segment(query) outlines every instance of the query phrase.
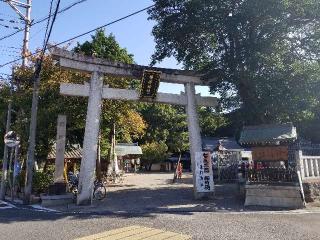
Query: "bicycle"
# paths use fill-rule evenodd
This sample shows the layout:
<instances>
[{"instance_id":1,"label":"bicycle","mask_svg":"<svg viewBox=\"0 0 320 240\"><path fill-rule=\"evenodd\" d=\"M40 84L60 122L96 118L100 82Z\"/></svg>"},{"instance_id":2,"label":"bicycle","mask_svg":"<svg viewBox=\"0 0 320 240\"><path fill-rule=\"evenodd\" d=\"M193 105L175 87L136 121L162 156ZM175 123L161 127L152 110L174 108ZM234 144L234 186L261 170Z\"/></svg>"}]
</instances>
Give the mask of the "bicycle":
<instances>
[{"instance_id":1,"label":"bicycle","mask_svg":"<svg viewBox=\"0 0 320 240\"><path fill-rule=\"evenodd\" d=\"M101 200L105 198L107 193L107 192L106 188L101 180L95 180L94 185L93 198L99 200Z\"/></svg>"},{"instance_id":2,"label":"bicycle","mask_svg":"<svg viewBox=\"0 0 320 240\"><path fill-rule=\"evenodd\" d=\"M105 198L107 193L106 187L105 187L104 183L100 180L95 180L94 183L93 199L97 200L101 200ZM78 176L72 173L69 173L68 176L68 181L69 191L74 194L75 198L77 196L78 192Z\"/></svg>"}]
</instances>

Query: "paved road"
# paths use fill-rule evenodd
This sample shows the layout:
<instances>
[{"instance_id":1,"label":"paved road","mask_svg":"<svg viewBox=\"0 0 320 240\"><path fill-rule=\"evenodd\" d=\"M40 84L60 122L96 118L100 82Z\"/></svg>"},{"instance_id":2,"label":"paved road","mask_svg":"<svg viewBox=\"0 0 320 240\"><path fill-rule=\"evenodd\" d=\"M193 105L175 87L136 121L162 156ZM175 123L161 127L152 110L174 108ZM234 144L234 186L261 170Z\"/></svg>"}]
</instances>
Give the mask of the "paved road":
<instances>
[{"instance_id":1,"label":"paved road","mask_svg":"<svg viewBox=\"0 0 320 240\"><path fill-rule=\"evenodd\" d=\"M243 208L240 200L231 193L235 190L231 187L225 192L226 186L217 186L217 195L215 201L209 202L193 201L189 175L178 184L170 184L171 175L159 174L153 174L148 176L138 175L128 177L124 185L109 190L107 200L100 202L96 202L92 208L78 208L74 206L67 208L57 208L60 212L41 211L30 207L8 205L4 203L0 204L0 240L21 240L44 239L49 240L74 239L115 229L133 226L145 227L189 235L194 239L228 239L247 240L251 239L268 240L307 240L320 240L320 212L294 211L281 212L277 211L251 212ZM218 194L223 190L223 194Z\"/></svg>"},{"instance_id":2,"label":"paved road","mask_svg":"<svg viewBox=\"0 0 320 240\"><path fill-rule=\"evenodd\" d=\"M0 240L36 240L43 239L50 240L73 239L98 233L113 229L136 225L154 228L179 233L190 235L195 239L229 239L246 240L250 239L269 240L277 239L288 240L320 240L320 213L251 213L212 213L208 212L194 213L166 213L118 214L107 213L99 214L62 214L58 213L37 211L30 209L11 208L11 209L0 209Z\"/></svg>"}]
</instances>

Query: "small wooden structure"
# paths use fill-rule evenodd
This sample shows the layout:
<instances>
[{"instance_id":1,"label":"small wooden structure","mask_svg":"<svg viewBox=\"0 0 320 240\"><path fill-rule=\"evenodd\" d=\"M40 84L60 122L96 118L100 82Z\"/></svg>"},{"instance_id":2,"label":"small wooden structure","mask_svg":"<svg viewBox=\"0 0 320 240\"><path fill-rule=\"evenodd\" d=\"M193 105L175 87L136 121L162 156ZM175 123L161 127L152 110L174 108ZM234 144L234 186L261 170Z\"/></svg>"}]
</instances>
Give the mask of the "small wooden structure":
<instances>
[{"instance_id":1,"label":"small wooden structure","mask_svg":"<svg viewBox=\"0 0 320 240\"><path fill-rule=\"evenodd\" d=\"M69 148L65 150L64 157L65 168L67 171L72 169L72 171L75 171L77 167L77 165L80 166L82 155L82 149L79 144L74 144ZM48 155L47 160L48 160L47 164L54 164L54 162L56 159L56 146L55 144Z\"/></svg>"},{"instance_id":2,"label":"small wooden structure","mask_svg":"<svg viewBox=\"0 0 320 240\"><path fill-rule=\"evenodd\" d=\"M256 167L258 163L266 167L279 167L284 164L288 167L289 145L293 143L297 140L297 133L295 128L292 123L288 123L284 124L275 124L252 126L245 126L242 131L240 137L239 142L242 146L251 148L253 161Z\"/></svg>"},{"instance_id":3,"label":"small wooden structure","mask_svg":"<svg viewBox=\"0 0 320 240\"><path fill-rule=\"evenodd\" d=\"M137 143L117 143L115 147L115 151L119 161L120 161L120 168L126 172L132 172L130 171L136 172L138 166L139 168L140 164L140 158L142 154L142 150L140 146L139 147Z\"/></svg>"}]
</instances>

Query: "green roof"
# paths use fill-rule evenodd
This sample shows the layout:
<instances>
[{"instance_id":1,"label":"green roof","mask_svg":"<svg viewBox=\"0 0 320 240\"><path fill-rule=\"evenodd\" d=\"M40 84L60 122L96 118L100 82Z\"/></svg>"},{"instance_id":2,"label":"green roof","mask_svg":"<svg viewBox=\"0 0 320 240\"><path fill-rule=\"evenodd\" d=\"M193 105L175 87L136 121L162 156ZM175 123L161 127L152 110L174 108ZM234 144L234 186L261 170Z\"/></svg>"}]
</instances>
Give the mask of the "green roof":
<instances>
[{"instance_id":1,"label":"green roof","mask_svg":"<svg viewBox=\"0 0 320 240\"><path fill-rule=\"evenodd\" d=\"M251 126L245 126L242 131L239 141L240 145L279 145L283 143L287 143L295 141L297 138L297 133L295 128L292 123L286 123L284 124L274 124Z\"/></svg>"},{"instance_id":2,"label":"green roof","mask_svg":"<svg viewBox=\"0 0 320 240\"><path fill-rule=\"evenodd\" d=\"M134 155L142 155L142 151L141 147L136 145L132 145L126 144L127 145L121 144L117 144L115 147L115 151L117 155L117 156Z\"/></svg>"}]
</instances>

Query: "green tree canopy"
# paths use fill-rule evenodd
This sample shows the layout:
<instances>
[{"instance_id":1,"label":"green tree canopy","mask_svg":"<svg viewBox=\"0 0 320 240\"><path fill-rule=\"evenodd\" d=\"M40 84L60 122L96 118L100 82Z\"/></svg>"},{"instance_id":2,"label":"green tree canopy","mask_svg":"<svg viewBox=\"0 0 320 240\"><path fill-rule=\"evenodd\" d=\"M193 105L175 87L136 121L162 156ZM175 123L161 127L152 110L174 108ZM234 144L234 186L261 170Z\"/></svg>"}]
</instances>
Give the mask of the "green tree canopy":
<instances>
[{"instance_id":1,"label":"green tree canopy","mask_svg":"<svg viewBox=\"0 0 320 240\"><path fill-rule=\"evenodd\" d=\"M77 83L82 84L86 81L90 81L90 75L82 73L64 70L54 64L50 56L46 56L44 62L41 74L41 78L39 98L38 117L36 152L38 160L45 160L56 138L56 123L58 114L67 114L67 138L70 143L78 143L82 144L87 110L87 99L82 97L68 97L60 95L59 90L60 83L64 82ZM139 138L144 134L145 124L142 118L131 103L120 101L103 101L102 128L102 132L105 148L109 147L108 136L111 128L111 124L116 123L119 133L117 136L119 140L129 142ZM26 156L26 151L28 139L30 115L32 95L32 87L33 65L27 68L23 67L17 67L15 71L13 101L15 113L13 116L13 122L12 127L22 137L22 155ZM79 44L74 51L82 52L89 55L92 47L93 51L98 57L102 57L127 63L133 63L133 56L127 53L125 49L121 48L112 35L105 37L104 30L99 30L92 37L92 41L87 41L83 45ZM132 79L126 79L109 77L105 77L104 82L110 86L126 88L131 87ZM5 108L4 103L8 101L7 96L4 100L0 99L0 108ZM1 111L1 121L5 121L4 117L6 111ZM31 61L35 62L37 57L36 55ZM2 97L4 90L0 89Z\"/></svg>"},{"instance_id":2,"label":"green tree canopy","mask_svg":"<svg viewBox=\"0 0 320 240\"><path fill-rule=\"evenodd\" d=\"M139 105L138 110L143 117L147 125L146 133L141 140L141 143L161 141L165 143L168 147L169 152L181 152L189 150L189 144L187 118L184 107L161 104L150 104L144 103ZM218 128L226 125L226 119L222 115L217 113L211 108L202 107L198 109L201 132L201 136L216 136Z\"/></svg>"},{"instance_id":3,"label":"green tree canopy","mask_svg":"<svg viewBox=\"0 0 320 240\"><path fill-rule=\"evenodd\" d=\"M152 164L157 163L163 162L167 157L167 153L168 149L167 145L163 142L159 141L161 142L153 142L142 145L142 148L143 154L141 158L142 163L146 168L146 169L150 171L152 166Z\"/></svg>"},{"instance_id":4,"label":"green tree canopy","mask_svg":"<svg viewBox=\"0 0 320 240\"><path fill-rule=\"evenodd\" d=\"M316 0L297 1L279 0L267 0L263 1L251 0L236 1L232 0L221 1L217 0L154 0L156 6L149 11L151 21L155 20L156 24L152 31L156 41L156 51L153 57L153 63L160 61L166 57L173 56L187 68L201 71L207 79L216 79L211 84L211 90L221 95L221 103L225 110L231 111L240 108L241 114L238 120L239 124L252 124L293 121L296 123L315 118L315 109L319 108L320 72L319 62L320 50L320 1Z\"/></svg>"}]
</instances>

